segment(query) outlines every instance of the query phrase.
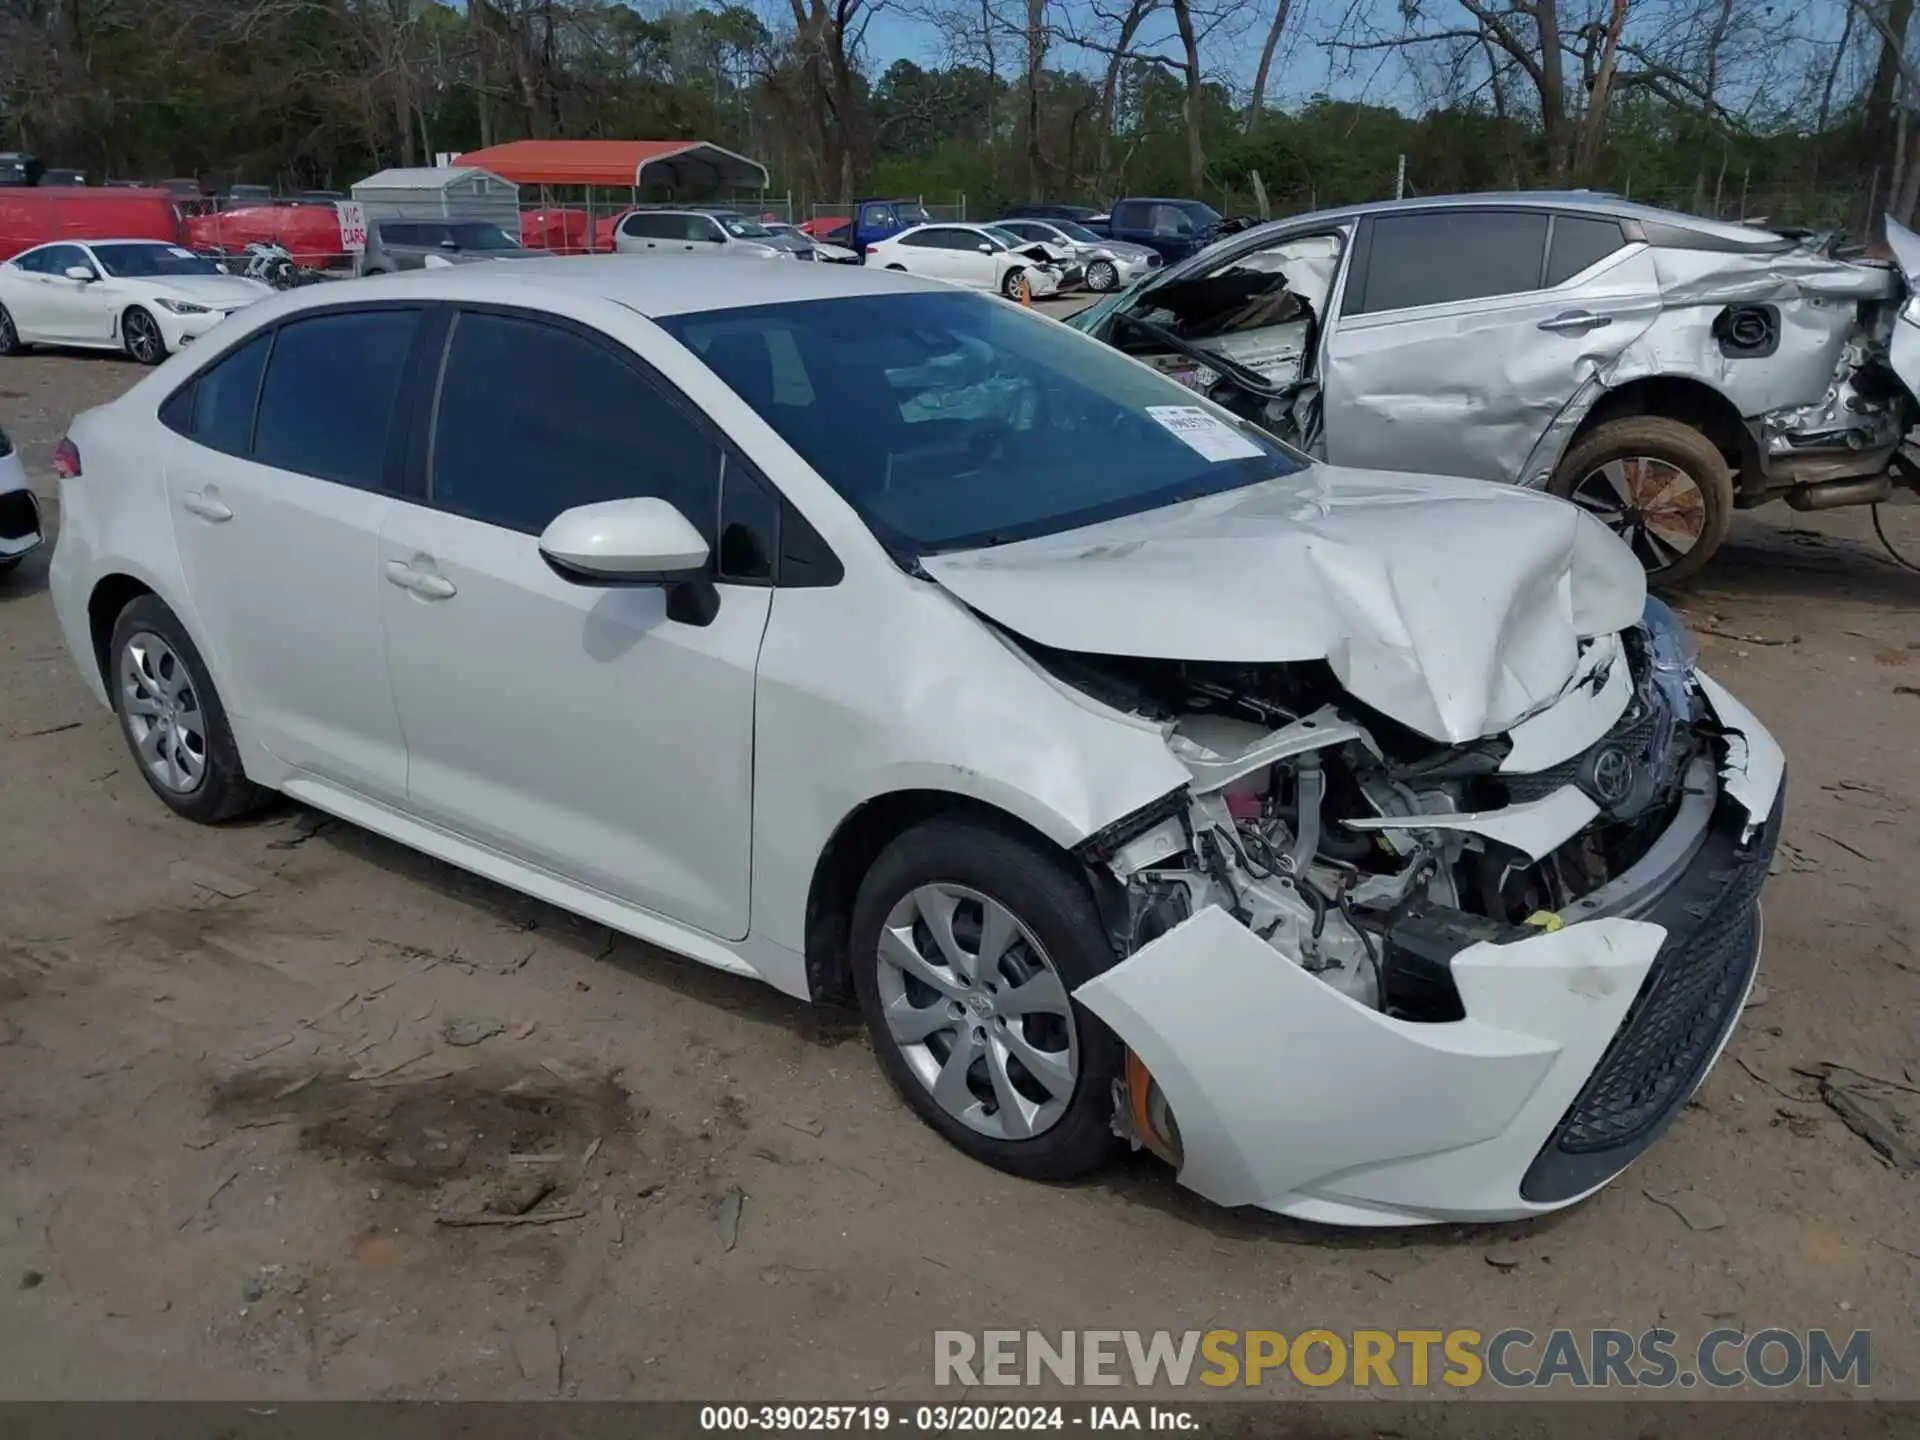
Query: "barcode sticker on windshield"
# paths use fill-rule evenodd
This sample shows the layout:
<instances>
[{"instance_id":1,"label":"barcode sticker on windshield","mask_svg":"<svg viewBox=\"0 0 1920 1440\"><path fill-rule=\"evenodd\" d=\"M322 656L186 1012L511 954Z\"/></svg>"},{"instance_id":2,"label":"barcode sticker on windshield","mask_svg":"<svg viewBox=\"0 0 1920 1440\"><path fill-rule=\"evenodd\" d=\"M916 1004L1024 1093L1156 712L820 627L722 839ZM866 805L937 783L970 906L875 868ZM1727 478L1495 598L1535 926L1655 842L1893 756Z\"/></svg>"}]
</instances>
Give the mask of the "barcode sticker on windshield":
<instances>
[{"instance_id":1,"label":"barcode sticker on windshield","mask_svg":"<svg viewBox=\"0 0 1920 1440\"><path fill-rule=\"evenodd\" d=\"M1258 458L1264 453L1258 445L1200 407L1176 406L1149 406L1146 411L1160 425L1205 458L1216 461Z\"/></svg>"}]
</instances>

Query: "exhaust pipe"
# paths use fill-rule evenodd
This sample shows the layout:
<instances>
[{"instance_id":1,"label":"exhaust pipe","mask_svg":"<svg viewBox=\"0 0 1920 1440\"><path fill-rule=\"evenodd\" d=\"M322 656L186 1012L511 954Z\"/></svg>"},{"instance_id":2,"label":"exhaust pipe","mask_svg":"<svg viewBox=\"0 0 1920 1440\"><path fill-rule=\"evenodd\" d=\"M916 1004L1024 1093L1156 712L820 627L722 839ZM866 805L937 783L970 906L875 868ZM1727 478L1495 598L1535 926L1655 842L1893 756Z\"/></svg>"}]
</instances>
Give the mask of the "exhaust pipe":
<instances>
[{"instance_id":1,"label":"exhaust pipe","mask_svg":"<svg viewBox=\"0 0 1920 1440\"><path fill-rule=\"evenodd\" d=\"M1798 512L1809 512L1866 504L1878 504L1890 499L1892 482L1886 474L1874 476L1799 485L1789 490L1785 498L1789 506Z\"/></svg>"}]
</instances>

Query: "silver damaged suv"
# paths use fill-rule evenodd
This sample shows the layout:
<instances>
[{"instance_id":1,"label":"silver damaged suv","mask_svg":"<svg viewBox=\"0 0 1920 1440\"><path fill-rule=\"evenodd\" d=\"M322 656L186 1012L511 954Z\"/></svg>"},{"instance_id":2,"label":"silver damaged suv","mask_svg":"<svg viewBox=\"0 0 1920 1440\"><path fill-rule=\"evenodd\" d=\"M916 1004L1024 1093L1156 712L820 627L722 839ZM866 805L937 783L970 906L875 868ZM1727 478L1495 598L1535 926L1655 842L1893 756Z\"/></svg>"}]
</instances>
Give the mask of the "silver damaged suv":
<instances>
[{"instance_id":1,"label":"silver damaged suv","mask_svg":"<svg viewBox=\"0 0 1920 1440\"><path fill-rule=\"evenodd\" d=\"M1918 410L1900 306L1908 293L1900 265L1837 256L1830 241L1705 220L1589 192L1429 197L1298 216L1237 235L1086 310L1067 322L1151 363L1316 455L1345 466L1441 473L1545 488L1589 509L1632 546L1654 582L1675 583L1698 573L1726 537L1732 511L1781 497L1802 511L1881 501L1907 475L1898 453ZM1889 244L1920 256L1920 240L1890 223Z\"/></svg>"}]
</instances>

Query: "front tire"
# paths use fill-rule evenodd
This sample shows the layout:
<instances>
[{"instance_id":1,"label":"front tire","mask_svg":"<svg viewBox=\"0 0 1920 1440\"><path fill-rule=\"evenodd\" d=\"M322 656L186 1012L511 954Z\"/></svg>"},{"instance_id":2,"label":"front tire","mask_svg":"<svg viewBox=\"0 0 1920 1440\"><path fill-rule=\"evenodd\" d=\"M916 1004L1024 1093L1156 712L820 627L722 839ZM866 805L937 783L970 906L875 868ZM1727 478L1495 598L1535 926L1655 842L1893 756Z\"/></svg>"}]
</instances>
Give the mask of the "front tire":
<instances>
[{"instance_id":1,"label":"front tire","mask_svg":"<svg viewBox=\"0 0 1920 1440\"><path fill-rule=\"evenodd\" d=\"M199 651L171 609L155 596L144 595L127 604L116 620L109 643L107 680L121 728L142 776L167 807L186 818L206 825L233 818L263 804L271 794L247 780L226 714Z\"/></svg>"},{"instance_id":2,"label":"front tire","mask_svg":"<svg viewBox=\"0 0 1920 1440\"><path fill-rule=\"evenodd\" d=\"M1007 272L1002 282L1002 293L1008 300L1023 301L1031 299L1031 288L1024 269L1016 268Z\"/></svg>"},{"instance_id":3,"label":"front tire","mask_svg":"<svg viewBox=\"0 0 1920 1440\"><path fill-rule=\"evenodd\" d=\"M124 348L133 360L147 366L156 366L166 360L168 352L165 340L157 322L149 312L140 306L132 306L122 316L122 335Z\"/></svg>"},{"instance_id":4,"label":"front tire","mask_svg":"<svg viewBox=\"0 0 1920 1440\"><path fill-rule=\"evenodd\" d=\"M1086 270L1086 284L1091 291L1098 293L1107 293L1117 288L1119 278L1117 269L1112 262L1104 260L1095 260Z\"/></svg>"},{"instance_id":5,"label":"front tire","mask_svg":"<svg viewBox=\"0 0 1920 1440\"><path fill-rule=\"evenodd\" d=\"M1120 1041L1071 997L1070 991L1114 964L1114 955L1086 883L1061 856L999 825L935 818L901 835L879 856L859 890L850 931L854 983L876 1054L889 1081L925 1122L967 1155L1009 1173L1044 1181L1076 1178L1102 1167L1115 1151L1113 1089L1124 1059Z\"/></svg>"},{"instance_id":6,"label":"front tire","mask_svg":"<svg viewBox=\"0 0 1920 1440\"><path fill-rule=\"evenodd\" d=\"M1670 586L1684 583L1701 571L1727 538L1734 506L1734 486L1728 465L1718 448L1696 428L1666 417L1633 416L1602 423L1570 449L1549 483L1549 491L1587 510L1628 543L1645 568L1649 585Z\"/></svg>"}]
</instances>

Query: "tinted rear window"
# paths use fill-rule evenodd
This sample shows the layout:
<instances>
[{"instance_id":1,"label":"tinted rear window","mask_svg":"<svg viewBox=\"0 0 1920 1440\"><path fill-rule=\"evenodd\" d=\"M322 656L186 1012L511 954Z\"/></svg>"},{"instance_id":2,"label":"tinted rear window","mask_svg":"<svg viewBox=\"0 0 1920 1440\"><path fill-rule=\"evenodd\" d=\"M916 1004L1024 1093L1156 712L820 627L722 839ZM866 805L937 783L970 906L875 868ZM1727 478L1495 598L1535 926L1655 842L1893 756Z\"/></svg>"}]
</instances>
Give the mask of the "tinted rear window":
<instances>
[{"instance_id":1,"label":"tinted rear window","mask_svg":"<svg viewBox=\"0 0 1920 1440\"><path fill-rule=\"evenodd\" d=\"M1382 215L1373 218L1370 255L1364 287L1347 313L1371 313L1538 290L1550 217L1543 213L1486 210Z\"/></svg>"},{"instance_id":2,"label":"tinted rear window","mask_svg":"<svg viewBox=\"0 0 1920 1440\"><path fill-rule=\"evenodd\" d=\"M1619 223L1611 219L1559 215L1554 218L1546 280L1549 287L1561 284L1622 247L1625 242Z\"/></svg>"},{"instance_id":3,"label":"tinted rear window","mask_svg":"<svg viewBox=\"0 0 1920 1440\"><path fill-rule=\"evenodd\" d=\"M419 320L419 311L381 310L326 315L290 322L279 329L259 403L253 458L266 465L366 489L382 489L389 428L407 357Z\"/></svg>"},{"instance_id":4,"label":"tinted rear window","mask_svg":"<svg viewBox=\"0 0 1920 1440\"><path fill-rule=\"evenodd\" d=\"M195 383L192 426L193 436L199 443L235 456L245 456L249 451L255 403L272 339L271 334L262 334L221 359L201 375Z\"/></svg>"}]
</instances>

